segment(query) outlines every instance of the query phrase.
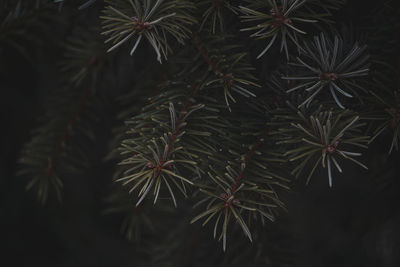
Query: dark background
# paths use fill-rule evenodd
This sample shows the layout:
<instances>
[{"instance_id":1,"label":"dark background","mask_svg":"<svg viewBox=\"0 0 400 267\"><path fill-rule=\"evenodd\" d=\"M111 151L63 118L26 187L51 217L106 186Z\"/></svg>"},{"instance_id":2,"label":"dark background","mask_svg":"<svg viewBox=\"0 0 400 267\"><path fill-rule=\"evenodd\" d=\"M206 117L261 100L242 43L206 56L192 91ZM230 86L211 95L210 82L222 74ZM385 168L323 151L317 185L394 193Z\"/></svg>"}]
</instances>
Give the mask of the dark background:
<instances>
[{"instance_id":1,"label":"dark background","mask_svg":"<svg viewBox=\"0 0 400 267\"><path fill-rule=\"evenodd\" d=\"M98 141L99 160L95 163L89 177L78 177L66 185L66 198L63 205L52 204L43 207L36 202L33 194L25 192L26 181L15 175L18 166L16 162L23 145L31 137L29 132L35 125L35 119L45 98L57 84L57 71L55 59L61 51L51 49L31 62L13 50L1 51L0 56L1 64L0 83L1 91L0 104L1 108L0 181L0 241L3 247L0 251L1 266L134 266L133 250L138 249L119 234L119 220L102 216L103 194L109 178L105 174L112 174L112 166L101 161L107 149L106 143L110 136L110 119L105 119L98 127L103 133ZM335 180L335 185L332 189L328 188L325 179L314 179L308 187L300 186L288 198L289 213L283 216L282 220L300 234L293 246L298 256L294 266L329 267L327 266L400 267L400 210L398 205L400 197L400 161L399 152L394 152L390 157L384 156L387 146L387 141L382 138L372 145L365 160L380 172L364 172L357 168L351 168ZM346 21L352 21L355 28L368 22L363 19L380 3L372 1L349 1L349 5L336 16ZM111 108L108 116L113 116L115 111Z\"/></svg>"}]
</instances>

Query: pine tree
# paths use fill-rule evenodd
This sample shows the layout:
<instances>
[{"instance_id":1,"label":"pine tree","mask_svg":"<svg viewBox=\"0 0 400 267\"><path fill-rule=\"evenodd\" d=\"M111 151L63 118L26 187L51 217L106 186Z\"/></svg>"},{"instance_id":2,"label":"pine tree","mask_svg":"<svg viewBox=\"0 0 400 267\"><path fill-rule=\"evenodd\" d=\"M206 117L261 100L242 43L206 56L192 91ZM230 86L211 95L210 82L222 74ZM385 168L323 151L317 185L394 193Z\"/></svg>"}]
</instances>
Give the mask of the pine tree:
<instances>
[{"instance_id":1,"label":"pine tree","mask_svg":"<svg viewBox=\"0 0 400 267\"><path fill-rule=\"evenodd\" d=\"M57 55L56 88L47 94L35 125L19 156L18 179L24 179L28 196L35 195L44 209L58 209L72 199L79 180L90 176L90 183L101 183L101 215L120 221L122 234L135 246L133 266L295 266L300 249L292 246L297 238L283 218L292 212L286 205L289 198L320 178L329 191L349 174L374 175L394 166L375 164L377 157L397 161L400 136L400 93L398 83L398 44L399 22L384 20L399 11L394 0L375 5L376 15L373 19L364 13L358 16L377 23L341 22L344 11L352 5L343 0L254 0L238 1L216 0L90 0L82 1L64 0L8 1L0 2L0 54L14 52L34 63L37 57L47 56L46 49L55 50Z\"/></svg>"}]
</instances>

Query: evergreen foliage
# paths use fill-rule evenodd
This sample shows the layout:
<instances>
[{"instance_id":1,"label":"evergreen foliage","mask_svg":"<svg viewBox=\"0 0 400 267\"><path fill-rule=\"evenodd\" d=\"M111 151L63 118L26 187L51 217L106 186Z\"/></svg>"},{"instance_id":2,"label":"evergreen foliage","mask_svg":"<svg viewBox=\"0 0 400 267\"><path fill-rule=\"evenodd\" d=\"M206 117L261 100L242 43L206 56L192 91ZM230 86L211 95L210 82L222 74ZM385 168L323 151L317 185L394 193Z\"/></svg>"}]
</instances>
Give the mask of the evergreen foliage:
<instances>
[{"instance_id":1,"label":"evergreen foliage","mask_svg":"<svg viewBox=\"0 0 400 267\"><path fill-rule=\"evenodd\" d=\"M189 1L185 0L23 1L0 2L0 53L10 45L25 55L30 56L23 39L36 41L39 48L47 21L64 25L63 38L53 43L63 54L59 64L59 87L51 93L36 128L21 152L19 175L25 177L27 190L35 192L43 206L56 199L63 205L64 184L77 173L85 175L92 167L93 148L101 145L96 140L99 129L95 124L104 119L108 104L113 107L109 138L102 164L111 164L114 171L105 173L108 194L104 193L103 213L112 216L123 215L121 231L129 241L139 245L137 264L141 266L176 266L185 260L166 255L185 249L190 235L200 245L190 257L203 259L192 266L270 266L291 266L293 253L276 249L271 242L284 242L284 238L274 238L271 232L281 215L287 213L285 198L301 184L310 184L319 176L327 177L327 186L335 188L335 180L343 179L348 168L358 172L369 167L365 156L372 152L368 148L383 135L391 135L385 141L391 156L398 152L400 138L400 92L398 86L398 63L389 62L394 51L380 51L374 47L374 39L383 37L371 35L361 39L355 30L349 35L340 32L336 17L347 3L342 0L251 0L241 1L207 0ZM216 250L206 254L207 247L216 247L210 236L222 243L223 252ZM157 242L155 236L165 236L164 242ZM275 254L266 256L265 247ZM243 242L244 237L254 243ZM267 72L262 67L269 63Z\"/></svg>"},{"instance_id":2,"label":"evergreen foliage","mask_svg":"<svg viewBox=\"0 0 400 267\"><path fill-rule=\"evenodd\" d=\"M292 63L296 77L284 77L284 79L296 82L293 87L286 91L288 93L301 89L309 92L306 98L298 107L308 104L323 90L328 90L338 106L343 109L345 108L336 93L338 93L346 97L351 98L358 95L357 90L365 91L358 83L357 78L367 76L369 70L367 65L368 63L369 55L364 53L366 49L365 45L361 47L356 43L354 45L344 42L341 37L335 36L333 41L328 39L321 33L321 35L314 37L314 41L310 44L304 43L303 47L305 51L298 57L296 63Z\"/></svg>"},{"instance_id":3,"label":"evergreen foliage","mask_svg":"<svg viewBox=\"0 0 400 267\"><path fill-rule=\"evenodd\" d=\"M257 58L262 57L271 47L277 39L280 41L280 47L281 53L284 48L287 59L289 56L289 43L292 43L300 47L298 34L303 35L307 33L300 29L298 24L306 23L315 23L319 21L323 21L326 16L329 16L329 13L321 13L320 10L313 9L314 6L321 7L328 10L336 7L339 1L331 1L335 4L328 5L319 1L290 0L278 1L274 0L268 1L264 1L248 1L248 6L240 6L241 13L244 13L241 17L243 22L259 22L256 25L241 29L241 31L257 31L249 36L259 39L268 39L267 47L259 54Z\"/></svg>"},{"instance_id":4,"label":"evergreen foliage","mask_svg":"<svg viewBox=\"0 0 400 267\"><path fill-rule=\"evenodd\" d=\"M153 1L149 0L142 3L139 1L108 1L111 5L107 6L104 11L104 16L99 17L103 20L104 25L102 34L112 36L104 42L112 42L113 46L106 52L112 51L127 41L131 38L135 39L134 44L130 52L132 56L144 35L153 48L157 55L157 60L161 62L162 55L167 60L167 54L172 51L167 38L167 34L171 35L179 43L184 44L184 39L188 38L189 31L189 26L197 21L189 13L194 7L190 1L162 1L164 0Z\"/></svg>"},{"instance_id":5,"label":"evergreen foliage","mask_svg":"<svg viewBox=\"0 0 400 267\"><path fill-rule=\"evenodd\" d=\"M276 132L278 143L286 146L284 154L287 157L289 162L300 162L293 166L292 174L298 177L304 169L310 170L307 179L307 184L316 169L320 164L323 168L327 168L329 184L332 188L332 169L334 165L341 174L342 170L336 158L352 161L365 169L369 169L353 157L361 156L360 152L347 151L347 146L351 150L351 146L363 148L367 148L369 137L363 135L363 129L366 124L359 121L359 116L348 110L333 112L333 109L328 110L324 110L321 104L316 110L307 112L304 109L298 110L289 104L290 109L276 111L272 124L273 126L279 127Z\"/></svg>"}]
</instances>

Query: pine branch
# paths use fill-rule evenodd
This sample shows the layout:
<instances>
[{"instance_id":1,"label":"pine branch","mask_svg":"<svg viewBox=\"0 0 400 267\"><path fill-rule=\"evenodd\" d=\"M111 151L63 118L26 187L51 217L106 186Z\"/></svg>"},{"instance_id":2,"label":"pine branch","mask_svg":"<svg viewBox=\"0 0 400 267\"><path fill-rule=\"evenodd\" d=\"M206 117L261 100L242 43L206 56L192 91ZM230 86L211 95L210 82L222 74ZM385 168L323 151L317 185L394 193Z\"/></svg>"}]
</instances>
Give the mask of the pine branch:
<instances>
[{"instance_id":1,"label":"pine branch","mask_svg":"<svg viewBox=\"0 0 400 267\"><path fill-rule=\"evenodd\" d=\"M124 173L124 177L117 179L125 185L133 183L130 192L140 187L138 204L140 204L149 193L151 188L154 188L154 204L157 201L162 185L166 186L175 206L178 204L171 185L175 185L183 195L187 196L185 184L193 184L192 178L185 178L182 174L186 172L193 178L200 175L197 165L201 163L198 154L211 154L207 149L215 149L204 139L210 136L211 122L217 117L213 114L219 110L196 103L194 97L199 87L188 86L192 89L187 94L187 85L183 83L172 83L162 93L151 99L150 104L146 106L140 114L126 122L133 126L128 133L130 137L122 142L121 153L128 156L120 164L133 166ZM174 106L181 106L178 110ZM201 112L198 110L204 110L205 114ZM190 121L194 122L192 128Z\"/></svg>"},{"instance_id":2,"label":"pine branch","mask_svg":"<svg viewBox=\"0 0 400 267\"><path fill-rule=\"evenodd\" d=\"M367 46L360 46L356 43L352 44L345 43L340 36L335 36L333 40L326 38L322 32L321 35L314 37L314 41L309 43L305 41L304 46L305 52L298 58L296 63L289 63L293 67L292 71L295 75L282 78L292 82L293 86L285 92L290 93L299 90L305 91L307 95L305 100L298 106L309 105L323 91L329 90L332 97L338 106L343 109L345 108L337 94L348 98L359 97L358 91L365 92L365 89L360 85L359 78L367 76L369 71L369 55L365 53Z\"/></svg>"},{"instance_id":3,"label":"pine branch","mask_svg":"<svg viewBox=\"0 0 400 267\"><path fill-rule=\"evenodd\" d=\"M133 54L143 38L146 38L157 54L157 60L161 63L163 57L166 61L168 53L173 52L166 35L172 36L179 44L184 44L184 40L188 38L190 31L189 26L197 22L192 16L191 13L194 8L193 4L189 1L183 0L145 0L142 6L137 0L122 1L124 0L106 0L110 5L103 11L104 15L100 17L103 21L103 35L111 35L105 42L110 42L114 45L106 52L110 52L131 39L135 42L130 52L131 56Z\"/></svg>"},{"instance_id":4,"label":"pine branch","mask_svg":"<svg viewBox=\"0 0 400 267\"><path fill-rule=\"evenodd\" d=\"M67 81L62 89L55 92L49 99L51 104L47 109L45 114L42 118L43 122L32 134L32 138L30 142L26 144L19 160L21 167L17 174L22 175L29 175L30 180L26 187L27 191L36 187L39 201L44 205L47 201L49 193L55 193L60 202L62 198L63 178L63 172L70 173L80 173L80 169L86 164L88 165L87 158L88 152L84 151L84 147L78 144L75 139L72 141L74 135L87 140L93 140L93 134L82 121L89 124L85 119L95 123L93 113L98 112L93 106L98 100L93 94L95 84L103 78L105 63L105 58L98 57L98 50L84 50L71 46L67 46L67 57L74 59L70 61L66 60L63 65L63 69L67 75L77 69L84 70L84 75L79 76L79 79L74 79ZM90 33L83 31L89 38ZM78 30L78 36L83 32ZM81 146L81 148L73 147L76 145ZM99 67L95 68L96 62Z\"/></svg>"},{"instance_id":5,"label":"pine branch","mask_svg":"<svg viewBox=\"0 0 400 267\"><path fill-rule=\"evenodd\" d=\"M241 17L243 22L251 24L255 22L258 24L241 29L241 31L256 31L249 36L258 39L268 39L268 42L264 50L259 54L257 58L260 58L274 45L275 41L280 41L280 51L285 50L286 58L289 59L289 44L294 43L299 49L303 49L299 43L299 34L304 35L307 33L300 29L296 24L309 23L316 23L323 15L319 13L314 14L314 12L304 12L303 6L307 6L307 1L303 0L271 0L269 1L247 1L249 4L245 6L240 6L240 11L243 15Z\"/></svg>"},{"instance_id":6,"label":"pine branch","mask_svg":"<svg viewBox=\"0 0 400 267\"><path fill-rule=\"evenodd\" d=\"M49 193L55 193L60 202L62 198L63 181L65 173L79 173L82 166L87 161L86 157L87 153L83 152L83 147L79 149L70 149L75 140L71 140L73 135L79 135L81 138L92 139L92 133L82 123L78 123L78 119L82 120L89 111L87 107L89 98L91 94L91 88L87 88L80 97L79 104L75 106L77 96L68 90L64 91L64 96L59 90L58 97L61 97L64 104L62 106L58 105L55 109L50 109L43 118L44 123L32 133L32 140L26 144L19 160L21 167L17 175L29 176L30 180L26 186L27 191L36 188L39 201L44 205L47 201ZM70 106L65 106L65 100L70 101Z\"/></svg>"},{"instance_id":7,"label":"pine branch","mask_svg":"<svg viewBox=\"0 0 400 267\"><path fill-rule=\"evenodd\" d=\"M254 70L246 60L247 54L242 52L234 51L243 48L239 45L229 45L224 49L226 42L230 40L230 36L214 37L205 38L205 42L209 44L213 44L213 47L220 47L222 48L213 49L211 54L202 46L196 33L192 35L193 42L204 60L208 65L212 75L206 78L205 89L210 90L223 88L225 102L229 110L231 110L230 101L237 103L231 92L233 91L245 97L254 97L256 96L252 91L261 86L257 83L257 79L253 76L252 71Z\"/></svg>"},{"instance_id":8,"label":"pine branch","mask_svg":"<svg viewBox=\"0 0 400 267\"><path fill-rule=\"evenodd\" d=\"M348 151L353 148L366 148L370 137L361 135L365 123L359 121L359 116L348 110L339 111L332 109L324 111L322 104L318 109L305 111L304 109L298 110L289 103L289 110L281 109L277 110L270 126L275 129L273 133L276 137L278 145L284 146L283 155L288 158L288 161L296 163L291 173L297 177L305 170L309 170L307 177L307 184L319 165L327 169L328 178L330 187L332 187L332 177L333 165L341 174L342 168L340 165L340 160L347 160L357 164L365 169L369 169L353 157L361 156L361 153Z\"/></svg>"},{"instance_id":9,"label":"pine branch","mask_svg":"<svg viewBox=\"0 0 400 267\"><path fill-rule=\"evenodd\" d=\"M192 223L204 218L203 226L207 224L211 219L216 218L214 226L214 238L217 238L217 232L221 229L218 235L218 240L223 240L223 249L226 249L227 232L228 227L232 221L238 223L247 237L252 241L252 235L248 226L245 222L244 216L247 216L248 221L256 215L260 216L261 222L264 223L264 218L274 221L277 209L283 208L283 203L279 200L276 188L283 188L288 189L286 185L288 180L276 174L274 170L282 161L277 155L269 152L270 148L266 140L268 133L268 128L260 129L261 125L252 120L251 122L243 123L238 134L235 138L240 142L245 140L244 137L250 133L250 139L256 135L256 140L252 145L248 146L247 152L241 155L237 148L228 149L229 153L221 153L222 158L235 156L237 158L233 161L229 160L225 164L222 162L209 167L210 171L208 173L211 184L203 184L199 190L207 197L198 203L207 203L206 210L191 220ZM260 115L257 109L258 119Z\"/></svg>"}]
</instances>

